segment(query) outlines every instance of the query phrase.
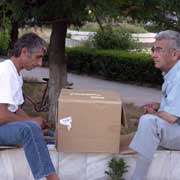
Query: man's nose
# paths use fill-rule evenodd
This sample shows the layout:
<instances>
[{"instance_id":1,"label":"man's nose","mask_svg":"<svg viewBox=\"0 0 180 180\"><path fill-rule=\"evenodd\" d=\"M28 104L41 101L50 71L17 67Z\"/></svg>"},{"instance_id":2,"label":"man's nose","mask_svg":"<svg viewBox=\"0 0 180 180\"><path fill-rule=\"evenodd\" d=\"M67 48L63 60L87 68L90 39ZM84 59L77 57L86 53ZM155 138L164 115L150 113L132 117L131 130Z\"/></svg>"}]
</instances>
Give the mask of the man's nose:
<instances>
[{"instance_id":1,"label":"man's nose","mask_svg":"<svg viewBox=\"0 0 180 180\"><path fill-rule=\"evenodd\" d=\"M153 58L157 57L157 53L158 52L155 51L151 52L152 59Z\"/></svg>"},{"instance_id":2,"label":"man's nose","mask_svg":"<svg viewBox=\"0 0 180 180\"><path fill-rule=\"evenodd\" d=\"M42 66L42 58L38 60L37 63L38 66Z\"/></svg>"}]
</instances>

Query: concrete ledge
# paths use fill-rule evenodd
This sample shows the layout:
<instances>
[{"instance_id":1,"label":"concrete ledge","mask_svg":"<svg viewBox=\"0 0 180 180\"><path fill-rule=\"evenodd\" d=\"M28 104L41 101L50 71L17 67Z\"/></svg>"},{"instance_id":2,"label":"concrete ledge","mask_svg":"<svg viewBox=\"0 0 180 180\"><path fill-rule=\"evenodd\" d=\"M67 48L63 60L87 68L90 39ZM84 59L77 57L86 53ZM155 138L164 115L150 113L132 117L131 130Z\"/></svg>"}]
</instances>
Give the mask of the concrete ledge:
<instances>
[{"instance_id":1,"label":"concrete ledge","mask_svg":"<svg viewBox=\"0 0 180 180\"><path fill-rule=\"evenodd\" d=\"M130 180L135 167L136 155L119 155L107 154L85 153L57 153L53 147L49 149L52 160L57 172L61 178L61 180L107 180L107 177L104 173L107 168L108 163L113 156L124 158L124 159L129 167L127 172L124 176L125 180ZM22 148L18 149L12 149L4 150L0 151L0 159L1 165L0 172L0 176L2 180L21 180L19 179L28 180L33 180L33 178L29 167L24 155L24 152ZM180 180L180 151L158 151L156 153L148 174L148 180Z\"/></svg>"}]
</instances>

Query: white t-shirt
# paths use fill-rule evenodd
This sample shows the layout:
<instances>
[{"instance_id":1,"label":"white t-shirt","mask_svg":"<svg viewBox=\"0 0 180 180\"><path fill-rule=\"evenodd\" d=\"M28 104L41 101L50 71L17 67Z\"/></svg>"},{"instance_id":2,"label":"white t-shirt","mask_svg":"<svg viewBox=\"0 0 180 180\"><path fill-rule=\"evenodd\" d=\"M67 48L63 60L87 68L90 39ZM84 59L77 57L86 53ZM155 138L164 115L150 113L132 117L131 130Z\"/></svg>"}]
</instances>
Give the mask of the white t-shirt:
<instances>
[{"instance_id":1,"label":"white t-shirt","mask_svg":"<svg viewBox=\"0 0 180 180\"><path fill-rule=\"evenodd\" d=\"M24 101L24 100L22 92L22 87L23 83L22 76L18 74L16 67L10 59L8 59L0 63L0 103L8 104L9 105L8 107L9 111L14 112L18 109L18 105L21 105Z\"/></svg>"}]
</instances>

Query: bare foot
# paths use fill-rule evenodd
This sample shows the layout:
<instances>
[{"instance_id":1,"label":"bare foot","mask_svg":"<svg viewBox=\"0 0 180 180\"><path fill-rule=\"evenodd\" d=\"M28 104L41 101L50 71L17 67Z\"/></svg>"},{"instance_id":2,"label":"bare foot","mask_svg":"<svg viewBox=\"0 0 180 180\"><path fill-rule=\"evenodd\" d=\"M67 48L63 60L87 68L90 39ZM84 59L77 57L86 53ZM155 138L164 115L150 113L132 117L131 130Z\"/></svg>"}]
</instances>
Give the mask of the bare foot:
<instances>
[{"instance_id":1,"label":"bare foot","mask_svg":"<svg viewBox=\"0 0 180 180\"><path fill-rule=\"evenodd\" d=\"M60 180L60 179L57 174L52 174L48 176L45 178L48 180Z\"/></svg>"}]
</instances>

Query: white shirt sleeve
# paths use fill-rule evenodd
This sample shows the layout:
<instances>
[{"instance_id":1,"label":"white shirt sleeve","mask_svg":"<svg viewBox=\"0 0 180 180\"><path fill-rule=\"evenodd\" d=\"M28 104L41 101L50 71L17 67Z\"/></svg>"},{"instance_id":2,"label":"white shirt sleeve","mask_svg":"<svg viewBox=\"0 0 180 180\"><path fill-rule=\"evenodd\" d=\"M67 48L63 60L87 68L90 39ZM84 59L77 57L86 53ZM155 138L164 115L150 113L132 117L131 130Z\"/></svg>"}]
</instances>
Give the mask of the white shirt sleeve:
<instances>
[{"instance_id":1,"label":"white shirt sleeve","mask_svg":"<svg viewBox=\"0 0 180 180\"><path fill-rule=\"evenodd\" d=\"M0 79L0 103L10 104L14 104L13 98L16 87L15 89L14 85L15 84L17 83L13 83L13 74L9 73L10 74L3 72L1 72Z\"/></svg>"},{"instance_id":2,"label":"white shirt sleeve","mask_svg":"<svg viewBox=\"0 0 180 180\"><path fill-rule=\"evenodd\" d=\"M9 105L8 108L11 112L15 112L18 108L18 105L22 104L24 101L22 93L22 85L19 81L17 75L10 71L6 72L1 71L0 74L0 103L7 104Z\"/></svg>"}]
</instances>

